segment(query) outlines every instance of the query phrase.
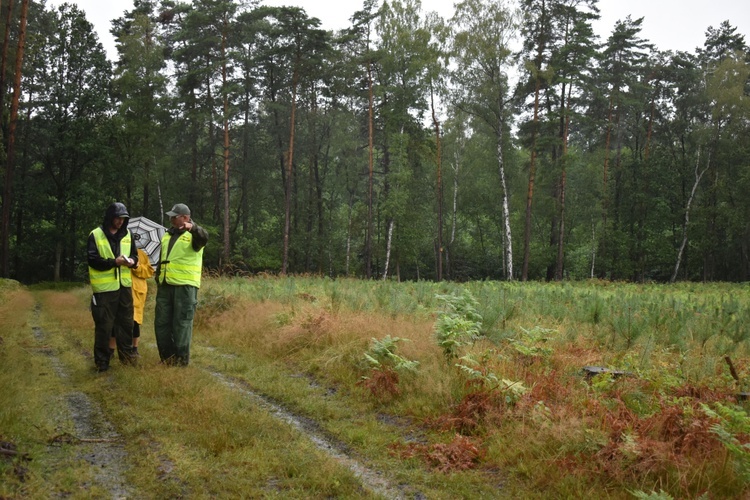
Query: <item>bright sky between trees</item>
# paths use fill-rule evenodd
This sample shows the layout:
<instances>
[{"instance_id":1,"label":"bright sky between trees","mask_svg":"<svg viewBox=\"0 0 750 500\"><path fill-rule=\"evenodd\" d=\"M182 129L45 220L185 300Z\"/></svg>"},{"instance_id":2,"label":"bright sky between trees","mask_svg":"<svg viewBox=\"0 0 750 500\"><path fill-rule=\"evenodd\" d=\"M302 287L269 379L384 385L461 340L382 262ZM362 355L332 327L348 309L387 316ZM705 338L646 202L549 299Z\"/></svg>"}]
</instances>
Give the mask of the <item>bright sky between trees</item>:
<instances>
[{"instance_id":1,"label":"bright sky between trees","mask_svg":"<svg viewBox=\"0 0 750 500\"><path fill-rule=\"evenodd\" d=\"M691 52L696 48L703 45L706 30L710 25L716 28L726 19L745 36L746 43L750 43L750 0L599 0L601 18L594 26L602 41L606 40L617 20L625 19L629 14L634 19L644 17L642 36L661 50L681 50ZM357 0L266 0L263 4L275 6L288 5L303 7L309 16L320 18L323 28L336 30L348 26L350 18L354 12L362 8L362 2ZM104 46L110 59L116 59L114 40L110 33L111 20L122 16L124 12L133 9L133 0L67 0L86 12L87 19L94 25L100 40ZM454 10L454 0L422 0L423 11L437 11L443 18L449 18ZM66 0L48 0L48 5L61 5Z\"/></svg>"}]
</instances>

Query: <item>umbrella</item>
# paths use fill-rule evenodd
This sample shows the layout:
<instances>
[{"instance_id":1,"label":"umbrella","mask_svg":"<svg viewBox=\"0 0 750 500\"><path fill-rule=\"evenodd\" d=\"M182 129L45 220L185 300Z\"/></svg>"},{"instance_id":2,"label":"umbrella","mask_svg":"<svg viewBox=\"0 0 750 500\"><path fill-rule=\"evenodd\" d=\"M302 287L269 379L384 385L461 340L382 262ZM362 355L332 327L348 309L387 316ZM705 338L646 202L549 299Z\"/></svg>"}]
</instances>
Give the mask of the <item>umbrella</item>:
<instances>
[{"instance_id":1,"label":"umbrella","mask_svg":"<svg viewBox=\"0 0 750 500\"><path fill-rule=\"evenodd\" d=\"M132 217L128 223L128 228L132 233L137 247L142 249L148 254L151 265L156 265L159 259L161 243L161 237L165 234L166 228L159 224L145 217Z\"/></svg>"}]
</instances>

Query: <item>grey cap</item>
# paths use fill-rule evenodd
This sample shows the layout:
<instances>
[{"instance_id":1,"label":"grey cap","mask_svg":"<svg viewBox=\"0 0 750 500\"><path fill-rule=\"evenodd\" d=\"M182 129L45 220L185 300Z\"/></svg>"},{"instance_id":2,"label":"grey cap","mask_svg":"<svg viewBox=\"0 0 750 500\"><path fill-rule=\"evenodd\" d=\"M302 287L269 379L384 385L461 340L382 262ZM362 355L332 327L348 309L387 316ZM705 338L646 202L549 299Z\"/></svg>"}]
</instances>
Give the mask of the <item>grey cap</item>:
<instances>
[{"instance_id":1,"label":"grey cap","mask_svg":"<svg viewBox=\"0 0 750 500\"><path fill-rule=\"evenodd\" d=\"M191 215L190 210L187 205L180 203L174 205L170 211L165 213L170 217L186 215L188 216Z\"/></svg>"}]
</instances>

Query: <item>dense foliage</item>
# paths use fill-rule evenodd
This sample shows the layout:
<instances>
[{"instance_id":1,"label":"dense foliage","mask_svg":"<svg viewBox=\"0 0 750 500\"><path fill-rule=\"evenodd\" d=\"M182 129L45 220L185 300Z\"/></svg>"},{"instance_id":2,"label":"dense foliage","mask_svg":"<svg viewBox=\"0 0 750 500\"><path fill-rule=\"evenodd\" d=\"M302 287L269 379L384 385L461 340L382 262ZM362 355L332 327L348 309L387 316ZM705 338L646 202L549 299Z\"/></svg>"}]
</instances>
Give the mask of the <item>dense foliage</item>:
<instances>
[{"instance_id":1,"label":"dense foliage","mask_svg":"<svg viewBox=\"0 0 750 500\"><path fill-rule=\"evenodd\" d=\"M750 48L729 21L707 29L704 46L692 52L662 52L640 36L642 19L621 19L606 40L597 39L590 24L597 16L597 0L522 0L515 4L485 0L461 1L448 21L422 10L419 0L365 1L347 29L330 33L300 8L264 6L242 0L135 0L133 9L111 23L119 58L110 63L84 14L71 4L49 9L42 2L2 1L3 61L3 182L2 268L7 276L26 282L85 279L85 240L111 201L124 201L132 213L161 221L172 203L185 202L213 237L205 253L207 267L227 271L312 273L407 279L578 279L590 277L637 281L712 280L744 281L750 278L750 124ZM14 93L16 55L24 45L20 88ZM23 5L29 9L24 41L20 34ZM20 96L16 120L11 110L15 96Z\"/></svg>"}]
</instances>

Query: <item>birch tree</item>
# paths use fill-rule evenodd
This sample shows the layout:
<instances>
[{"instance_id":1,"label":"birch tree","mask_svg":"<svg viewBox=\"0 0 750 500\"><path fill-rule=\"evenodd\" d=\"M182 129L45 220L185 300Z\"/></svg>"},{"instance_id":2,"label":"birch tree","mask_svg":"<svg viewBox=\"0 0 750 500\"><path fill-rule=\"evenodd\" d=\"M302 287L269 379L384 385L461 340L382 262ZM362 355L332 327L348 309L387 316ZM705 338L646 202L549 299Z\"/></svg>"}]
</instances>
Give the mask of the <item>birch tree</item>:
<instances>
[{"instance_id":1,"label":"birch tree","mask_svg":"<svg viewBox=\"0 0 750 500\"><path fill-rule=\"evenodd\" d=\"M455 85L454 102L457 108L481 120L493 130L495 138L495 152L502 193L501 207L504 226L504 245L505 275L508 280L514 279L511 224L504 152L508 122L509 89L507 72L513 62L513 58L510 43L516 34L517 13L504 1L466 0L456 5L456 12L450 23L453 30L453 44L451 52L455 62L455 69L451 75Z\"/></svg>"}]
</instances>

